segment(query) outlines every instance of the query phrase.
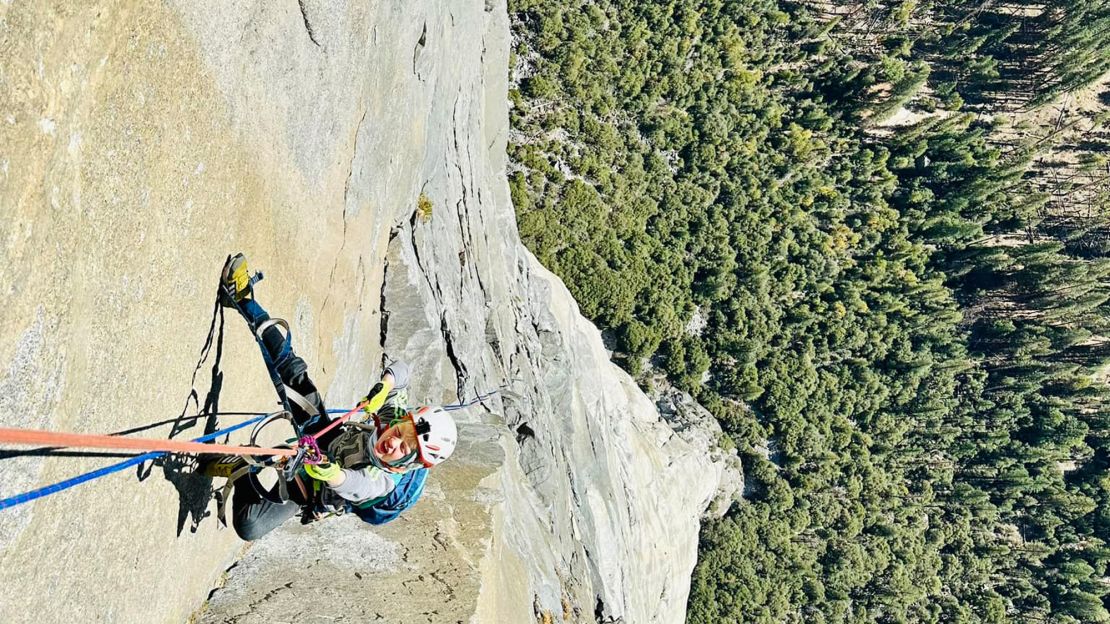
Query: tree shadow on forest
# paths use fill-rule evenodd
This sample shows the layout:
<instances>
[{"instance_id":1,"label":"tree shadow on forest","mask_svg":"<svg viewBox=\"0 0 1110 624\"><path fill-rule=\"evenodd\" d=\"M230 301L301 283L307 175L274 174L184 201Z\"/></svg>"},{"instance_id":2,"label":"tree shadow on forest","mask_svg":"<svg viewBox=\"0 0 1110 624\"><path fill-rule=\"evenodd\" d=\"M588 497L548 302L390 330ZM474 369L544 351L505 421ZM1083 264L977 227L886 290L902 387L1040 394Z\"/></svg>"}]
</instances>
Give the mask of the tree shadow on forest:
<instances>
[{"instance_id":1,"label":"tree shadow on forest","mask_svg":"<svg viewBox=\"0 0 1110 624\"><path fill-rule=\"evenodd\" d=\"M198 423L203 421L203 429L191 437L199 437L217 431L219 427L219 401L225 375L220 368L222 358L225 327L224 309L217 297L213 305L212 318L208 334L193 373L190 391L180 415L176 418L159 424L173 424L168 438L173 439L181 434L196 428ZM177 489L180 499L177 523L177 536L181 535L188 522L190 533L195 533L204 519L212 514L208 507L213 495L212 478L202 472L201 458L194 454L170 453L138 466L137 475L140 481L149 477L155 467L161 467L165 478ZM197 387L198 374L212 356L209 386L202 405Z\"/></svg>"}]
</instances>

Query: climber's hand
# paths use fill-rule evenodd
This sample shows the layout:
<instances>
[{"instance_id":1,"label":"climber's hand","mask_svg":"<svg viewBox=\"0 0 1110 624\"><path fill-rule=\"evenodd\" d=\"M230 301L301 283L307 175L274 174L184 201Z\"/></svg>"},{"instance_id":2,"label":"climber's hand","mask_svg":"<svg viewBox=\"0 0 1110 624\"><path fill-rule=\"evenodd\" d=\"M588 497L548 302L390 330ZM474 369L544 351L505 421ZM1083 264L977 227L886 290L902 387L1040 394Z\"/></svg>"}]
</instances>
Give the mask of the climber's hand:
<instances>
[{"instance_id":1,"label":"climber's hand","mask_svg":"<svg viewBox=\"0 0 1110 624\"><path fill-rule=\"evenodd\" d=\"M374 385L360 404L365 412L372 417L383 406L390 391L392 390L394 381L392 376L387 373L380 382Z\"/></svg>"},{"instance_id":2,"label":"climber's hand","mask_svg":"<svg viewBox=\"0 0 1110 624\"><path fill-rule=\"evenodd\" d=\"M331 462L325 456L323 462L316 464L306 464L304 468L307 474L314 479L327 482L335 478L341 473L342 469L337 463Z\"/></svg>"}]
</instances>

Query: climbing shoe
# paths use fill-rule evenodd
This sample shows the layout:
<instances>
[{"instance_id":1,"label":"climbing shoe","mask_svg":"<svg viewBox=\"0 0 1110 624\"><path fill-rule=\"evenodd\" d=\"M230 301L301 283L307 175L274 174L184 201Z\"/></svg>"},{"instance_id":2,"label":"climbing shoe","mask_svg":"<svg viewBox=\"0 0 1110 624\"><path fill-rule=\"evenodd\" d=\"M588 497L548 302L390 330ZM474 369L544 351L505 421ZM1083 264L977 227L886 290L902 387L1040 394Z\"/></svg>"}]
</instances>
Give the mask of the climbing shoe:
<instances>
[{"instance_id":1,"label":"climbing shoe","mask_svg":"<svg viewBox=\"0 0 1110 624\"><path fill-rule=\"evenodd\" d=\"M228 455L202 461L197 471L209 477L220 477L230 479L236 471L246 466L246 461L241 457L233 455Z\"/></svg>"},{"instance_id":2,"label":"climbing shoe","mask_svg":"<svg viewBox=\"0 0 1110 624\"><path fill-rule=\"evenodd\" d=\"M221 303L228 307L235 307L241 302L251 297L254 283L262 279L261 273L257 273L254 277L251 277L245 256L241 252L227 258L221 273Z\"/></svg>"}]
</instances>

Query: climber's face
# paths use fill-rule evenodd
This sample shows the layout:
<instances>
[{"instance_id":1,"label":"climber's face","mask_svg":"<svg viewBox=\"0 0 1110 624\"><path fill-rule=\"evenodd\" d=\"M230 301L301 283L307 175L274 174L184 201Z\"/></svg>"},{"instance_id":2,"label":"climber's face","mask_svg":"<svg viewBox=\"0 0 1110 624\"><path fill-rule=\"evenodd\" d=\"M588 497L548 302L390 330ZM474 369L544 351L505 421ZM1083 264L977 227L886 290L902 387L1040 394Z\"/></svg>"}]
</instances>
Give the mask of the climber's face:
<instances>
[{"instance_id":1,"label":"climber's face","mask_svg":"<svg viewBox=\"0 0 1110 624\"><path fill-rule=\"evenodd\" d=\"M378 458L386 465L396 464L407 458L411 460L417 451L417 441L415 427L411 421L407 419L391 426L378 436L378 440L374 447L374 451ZM398 465L397 469L402 471L408 467L406 461L404 465Z\"/></svg>"}]
</instances>

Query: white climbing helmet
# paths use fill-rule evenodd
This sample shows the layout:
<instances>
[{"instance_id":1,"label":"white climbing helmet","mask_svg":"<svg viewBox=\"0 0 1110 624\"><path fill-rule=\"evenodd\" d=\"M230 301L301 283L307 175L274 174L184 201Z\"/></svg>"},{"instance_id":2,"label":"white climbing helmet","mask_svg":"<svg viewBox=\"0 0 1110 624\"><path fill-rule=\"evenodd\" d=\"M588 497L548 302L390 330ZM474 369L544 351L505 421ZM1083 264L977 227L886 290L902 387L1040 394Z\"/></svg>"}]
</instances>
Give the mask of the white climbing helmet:
<instances>
[{"instance_id":1,"label":"white climbing helmet","mask_svg":"<svg viewBox=\"0 0 1110 624\"><path fill-rule=\"evenodd\" d=\"M427 468L437 465L448 458L454 450L457 442L457 427L452 415L441 407L430 407L424 406L409 413L416 430L418 447L418 459Z\"/></svg>"}]
</instances>

